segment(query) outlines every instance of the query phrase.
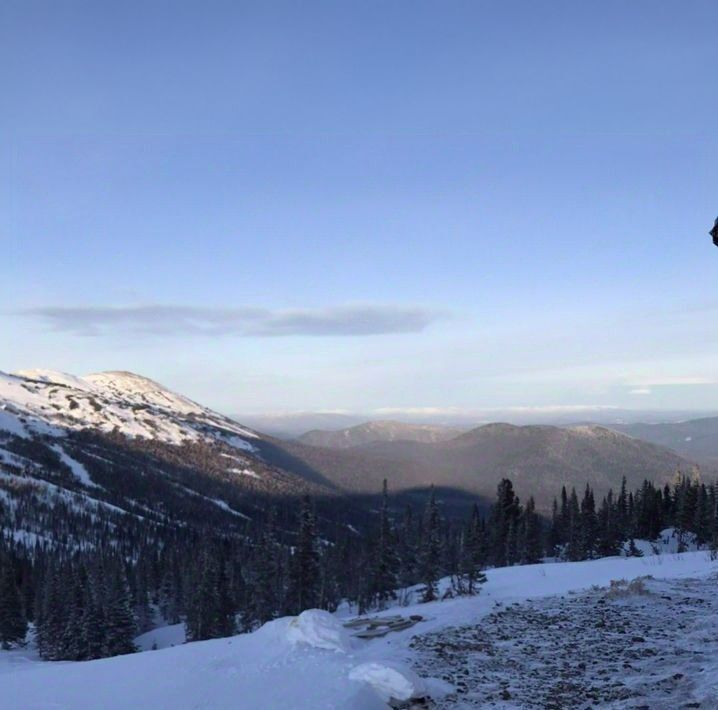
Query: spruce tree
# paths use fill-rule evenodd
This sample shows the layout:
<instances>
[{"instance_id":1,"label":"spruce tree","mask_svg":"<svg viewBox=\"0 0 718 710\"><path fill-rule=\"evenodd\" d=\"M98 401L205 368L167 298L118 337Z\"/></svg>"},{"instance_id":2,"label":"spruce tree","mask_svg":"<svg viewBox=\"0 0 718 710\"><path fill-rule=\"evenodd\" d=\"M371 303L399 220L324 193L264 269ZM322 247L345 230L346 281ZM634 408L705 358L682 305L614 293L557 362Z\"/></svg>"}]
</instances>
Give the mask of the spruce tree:
<instances>
[{"instance_id":1,"label":"spruce tree","mask_svg":"<svg viewBox=\"0 0 718 710\"><path fill-rule=\"evenodd\" d=\"M570 561L577 561L583 559L581 518L578 500L575 488L572 488L570 496L567 503L568 529L566 549L565 556Z\"/></svg>"},{"instance_id":2,"label":"spruce tree","mask_svg":"<svg viewBox=\"0 0 718 710\"><path fill-rule=\"evenodd\" d=\"M434 601L437 597L438 589L437 585L441 575L440 565L442 548L441 543L440 516L433 486L432 486L429 500L427 504L423 520L423 534L420 552L420 580L423 585L421 600L425 602Z\"/></svg>"},{"instance_id":3,"label":"spruce tree","mask_svg":"<svg viewBox=\"0 0 718 710\"><path fill-rule=\"evenodd\" d=\"M594 559L597 539L597 525L595 509L595 502L593 492L587 483L581 504L579 526L579 559Z\"/></svg>"},{"instance_id":4,"label":"spruce tree","mask_svg":"<svg viewBox=\"0 0 718 710\"><path fill-rule=\"evenodd\" d=\"M396 598L395 590L398 586L398 577L399 561L395 549L395 542L389 515L388 490L386 478L383 482L382 501L379 524L379 531L374 558L371 587L371 593L380 608L384 608L387 602Z\"/></svg>"},{"instance_id":5,"label":"spruce tree","mask_svg":"<svg viewBox=\"0 0 718 710\"><path fill-rule=\"evenodd\" d=\"M8 649L14 644L23 642L27 632L27 622L20 593L16 583L14 567L8 557L0 556L0 648Z\"/></svg>"},{"instance_id":6,"label":"spruce tree","mask_svg":"<svg viewBox=\"0 0 718 710\"><path fill-rule=\"evenodd\" d=\"M302 504L297 542L291 562L291 574L289 598L289 607L290 613L297 614L304 610L317 607L319 600L320 572L318 546L314 514L310 497L306 495Z\"/></svg>"},{"instance_id":7,"label":"spruce tree","mask_svg":"<svg viewBox=\"0 0 718 710\"><path fill-rule=\"evenodd\" d=\"M542 561L542 537L541 520L536 511L534 498L530 497L527 502L521 521L520 548L520 560L522 564L534 564Z\"/></svg>"},{"instance_id":8,"label":"spruce tree","mask_svg":"<svg viewBox=\"0 0 718 710\"><path fill-rule=\"evenodd\" d=\"M106 655L111 656L132 653L137 650L133 640L136 633L136 624L131 609L131 601L126 579L121 562L117 562L117 567L111 588L108 597L105 619L106 627Z\"/></svg>"},{"instance_id":9,"label":"spruce tree","mask_svg":"<svg viewBox=\"0 0 718 710\"><path fill-rule=\"evenodd\" d=\"M459 592L470 594L478 593L479 586L487 580L483 570L486 552L483 527L477 504L473 506L471 517L463 531L459 567Z\"/></svg>"},{"instance_id":10,"label":"spruce tree","mask_svg":"<svg viewBox=\"0 0 718 710\"><path fill-rule=\"evenodd\" d=\"M280 609L278 583L280 575L279 562L279 546L276 538L275 527L275 513L272 509L265 523L258 547L253 567L252 590L249 596L247 612L243 620L245 628L251 629L275 618Z\"/></svg>"},{"instance_id":11,"label":"spruce tree","mask_svg":"<svg viewBox=\"0 0 718 710\"><path fill-rule=\"evenodd\" d=\"M515 495L512 482L508 479L503 479L497 486L497 501L492 508L489 527L491 532L490 551L490 558L494 566L505 566L517 562L518 523L521 512L519 500Z\"/></svg>"}]
</instances>

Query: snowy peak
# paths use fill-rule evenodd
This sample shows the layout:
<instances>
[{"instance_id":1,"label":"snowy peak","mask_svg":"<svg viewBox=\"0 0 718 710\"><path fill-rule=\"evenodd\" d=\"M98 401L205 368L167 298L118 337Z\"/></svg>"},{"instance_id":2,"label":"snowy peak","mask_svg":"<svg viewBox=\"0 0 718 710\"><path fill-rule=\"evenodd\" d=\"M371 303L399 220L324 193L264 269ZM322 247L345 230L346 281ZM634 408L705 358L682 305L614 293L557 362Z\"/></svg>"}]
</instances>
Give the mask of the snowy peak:
<instances>
[{"instance_id":1,"label":"snowy peak","mask_svg":"<svg viewBox=\"0 0 718 710\"><path fill-rule=\"evenodd\" d=\"M133 373L125 371L108 371L88 375L80 379L93 386L99 391L109 396L123 398L145 404L169 409L187 414L192 413L198 414L210 411L183 396L175 393L149 378Z\"/></svg>"},{"instance_id":2,"label":"snowy peak","mask_svg":"<svg viewBox=\"0 0 718 710\"><path fill-rule=\"evenodd\" d=\"M68 373L54 370L37 368L39 369L32 369L20 370L12 373L15 377L51 384L78 389L91 389L91 384L85 381L84 378L75 376Z\"/></svg>"},{"instance_id":3,"label":"snowy peak","mask_svg":"<svg viewBox=\"0 0 718 710\"><path fill-rule=\"evenodd\" d=\"M252 448L247 440L259 438L255 433L230 419L177 394L148 378L129 372L102 372L81 377L52 370L35 369L19 371L13 374L0 373L0 407L4 415L0 420L0 427L21 436L52 433L60 437L63 429L92 429L157 440L172 444L201 440L219 439L245 449Z\"/></svg>"}]
</instances>

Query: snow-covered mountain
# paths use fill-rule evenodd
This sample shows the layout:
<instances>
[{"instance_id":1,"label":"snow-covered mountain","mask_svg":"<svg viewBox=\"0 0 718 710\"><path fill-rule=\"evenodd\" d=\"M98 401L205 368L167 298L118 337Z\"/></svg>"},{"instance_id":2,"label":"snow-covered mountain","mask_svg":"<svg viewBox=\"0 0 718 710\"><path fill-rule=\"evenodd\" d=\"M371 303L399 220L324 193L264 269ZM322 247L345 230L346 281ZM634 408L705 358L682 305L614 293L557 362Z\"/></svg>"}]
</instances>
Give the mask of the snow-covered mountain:
<instances>
[{"instance_id":1,"label":"snow-covered mountain","mask_svg":"<svg viewBox=\"0 0 718 710\"><path fill-rule=\"evenodd\" d=\"M336 491L305 465L291 458L272 440L145 377L127 372L104 372L81 377L48 370L26 370L12 374L0 373L0 511L9 510L10 525L19 535L45 538L49 529L71 531L78 542L92 537L92 528L103 523L95 514L100 509L116 524L129 518L139 524L173 524L211 526L224 530L238 529L250 518L260 517L268 505L289 506L304 494L336 499ZM327 509L344 515L347 509L335 501Z\"/></svg>"},{"instance_id":2,"label":"snow-covered mountain","mask_svg":"<svg viewBox=\"0 0 718 710\"><path fill-rule=\"evenodd\" d=\"M56 371L38 369L20 371L14 374L0 373L0 401L6 426L11 425L12 417L21 424L14 429L19 434L60 432L64 429L76 430L89 429L157 440L173 444L218 438L245 450L252 450L251 441L259 437L256 433L217 413L165 388L152 380L130 372L103 372L80 377Z\"/></svg>"}]
</instances>

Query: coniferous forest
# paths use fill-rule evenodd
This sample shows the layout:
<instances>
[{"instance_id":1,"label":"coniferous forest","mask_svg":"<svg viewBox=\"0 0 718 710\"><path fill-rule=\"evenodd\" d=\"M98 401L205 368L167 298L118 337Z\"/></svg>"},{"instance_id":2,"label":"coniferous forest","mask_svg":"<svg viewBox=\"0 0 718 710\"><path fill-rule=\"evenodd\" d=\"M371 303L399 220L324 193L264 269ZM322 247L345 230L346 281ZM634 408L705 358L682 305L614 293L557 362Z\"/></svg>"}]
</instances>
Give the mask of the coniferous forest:
<instances>
[{"instance_id":1,"label":"coniferous forest","mask_svg":"<svg viewBox=\"0 0 718 710\"><path fill-rule=\"evenodd\" d=\"M447 596L479 593L485 568L537 563L546 558L575 561L619 554L640 555L633 539L654 540L666 527L676 527L681 551L690 544L718 546L717 487L678 475L672 486L657 487L646 480L639 490L627 491L626 484L597 501L590 486L579 492L563 488L555 498L551 517L539 516L531 497L523 505L508 478L500 482L495 501L485 515L475 506L465 521L443 516L441 498L431 489L422 510L395 507L386 485L373 524L363 533L348 526L330 540L319 533L313 499L302 499L291 528L270 509L260 525L248 521L243 533L221 534L187 526L144 528L110 521L94 526L94 537L81 545L70 544L63 520L54 520L55 537L33 538L11 529L0 497L0 644L4 649L24 642L31 624L41 656L49 660L85 660L133 652L135 636L158 625L184 622L187 640L195 641L249 631L274 618L312 608L334 610L342 603L350 603L361 613L403 602L408 587L414 587L423 602ZM439 580L449 576L451 584L440 587Z\"/></svg>"}]
</instances>

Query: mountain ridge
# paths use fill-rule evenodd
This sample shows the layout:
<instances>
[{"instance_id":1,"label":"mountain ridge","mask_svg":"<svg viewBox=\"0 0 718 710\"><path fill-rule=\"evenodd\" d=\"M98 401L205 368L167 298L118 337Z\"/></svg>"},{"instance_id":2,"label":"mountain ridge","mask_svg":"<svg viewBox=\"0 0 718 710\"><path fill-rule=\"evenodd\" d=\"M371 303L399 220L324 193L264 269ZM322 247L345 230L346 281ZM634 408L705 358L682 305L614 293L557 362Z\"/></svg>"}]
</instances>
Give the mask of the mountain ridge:
<instances>
[{"instance_id":1,"label":"mountain ridge","mask_svg":"<svg viewBox=\"0 0 718 710\"><path fill-rule=\"evenodd\" d=\"M330 431L317 429L309 431L297 438L301 443L328 448L347 449L376 441L410 440L431 443L450 439L462 433L463 429L426 424L412 424L391 420L373 420L354 426L334 431Z\"/></svg>"}]
</instances>

